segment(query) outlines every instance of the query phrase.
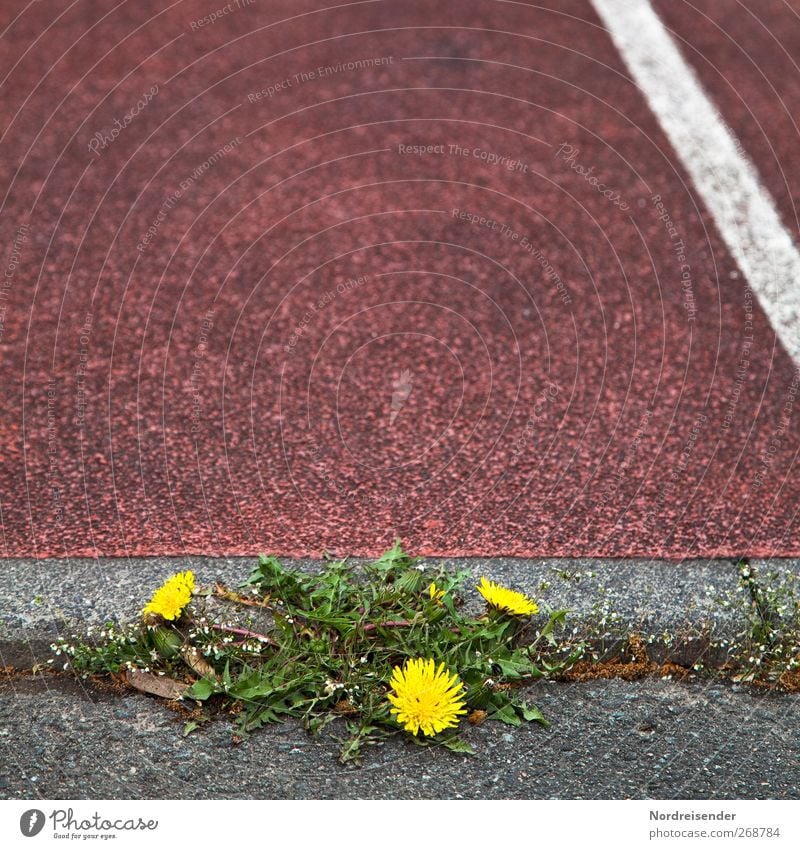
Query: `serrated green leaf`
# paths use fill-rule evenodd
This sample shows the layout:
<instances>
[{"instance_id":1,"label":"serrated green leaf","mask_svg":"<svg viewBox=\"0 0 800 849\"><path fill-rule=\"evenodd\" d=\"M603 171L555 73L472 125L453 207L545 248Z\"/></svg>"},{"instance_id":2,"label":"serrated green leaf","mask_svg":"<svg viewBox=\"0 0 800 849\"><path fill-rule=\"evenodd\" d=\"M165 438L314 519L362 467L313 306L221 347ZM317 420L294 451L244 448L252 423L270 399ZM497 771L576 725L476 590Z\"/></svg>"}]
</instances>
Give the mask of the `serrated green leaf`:
<instances>
[{"instance_id":1,"label":"serrated green leaf","mask_svg":"<svg viewBox=\"0 0 800 849\"><path fill-rule=\"evenodd\" d=\"M555 647L557 644L554 634L556 626L563 626L567 615L569 611L565 609L560 609L552 612L547 622L541 631L540 636L546 639L549 644Z\"/></svg>"},{"instance_id":2,"label":"serrated green leaf","mask_svg":"<svg viewBox=\"0 0 800 849\"><path fill-rule=\"evenodd\" d=\"M422 589L423 583L426 579L422 572L416 569L408 569L401 574L397 581L397 586L401 591L412 594L419 593ZM426 583L430 584L430 580Z\"/></svg>"},{"instance_id":3,"label":"serrated green leaf","mask_svg":"<svg viewBox=\"0 0 800 849\"><path fill-rule=\"evenodd\" d=\"M551 724L549 722L544 716L537 705L528 705L525 701L519 706L521 707L523 719L530 722L537 722L547 727Z\"/></svg>"},{"instance_id":4,"label":"serrated green leaf","mask_svg":"<svg viewBox=\"0 0 800 849\"><path fill-rule=\"evenodd\" d=\"M458 737L450 737L445 739L441 740L441 744L448 749L453 752L470 756L474 756L476 753L473 747L466 741Z\"/></svg>"},{"instance_id":5,"label":"serrated green leaf","mask_svg":"<svg viewBox=\"0 0 800 849\"><path fill-rule=\"evenodd\" d=\"M502 674L507 677L513 679L518 679L524 677L539 677L541 674L534 664L521 652L515 652L506 658L501 657L494 657L493 660L501 670Z\"/></svg>"},{"instance_id":6,"label":"serrated green leaf","mask_svg":"<svg viewBox=\"0 0 800 849\"><path fill-rule=\"evenodd\" d=\"M394 546L388 550L373 564L373 568L388 575L397 569L411 567L418 558L410 557L403 549L400 538L396 538Z\"/></svg>"},{"instance_id":7,"label":"serrated green leaf","mask_svg":"<svg viewBox=\"0 0 800 849\"><path fill-rule=\"evenodd\" d=\"M244 700L251 700L264 697L274 693L274 685L272 681L267 679L263 679L253 683L248 681L235 684L230 688L229 693L233 697Z\"/></svg>"},{"instance_id":8,"label":"serrated green leaf","mask_svg":"<svg viewBox=\"0 0 800 849\"><path fill-rule=\"evenodd\" d=\"M522 724L521 720L512 704L507 704L490 714L490 718L497 720L512 726L518 727Z\"/></svg>"},{"instance_id":9,"label":"serrated green leaf","mask_svg":"<svg viewBox=\"0 0 800 849\"><path fill-rule=\"evenodd\" d=\"M199 701L203 701L207 699L214 693L216 688L215 683L207 678L201 678L185 691L184 696Z\"/></svg>"},{"instance_id":10,"label":"serrated green leaf","mask_svg":"<svg viewBox=\"0 0 800 849\"><path fill-rule=\"evenodd\" d=\"M454 601L452 597L449 593L446 593L444 597L440 600L447 611L451 616L455 618L457 614Z\"/></svg>"}]
</instances>

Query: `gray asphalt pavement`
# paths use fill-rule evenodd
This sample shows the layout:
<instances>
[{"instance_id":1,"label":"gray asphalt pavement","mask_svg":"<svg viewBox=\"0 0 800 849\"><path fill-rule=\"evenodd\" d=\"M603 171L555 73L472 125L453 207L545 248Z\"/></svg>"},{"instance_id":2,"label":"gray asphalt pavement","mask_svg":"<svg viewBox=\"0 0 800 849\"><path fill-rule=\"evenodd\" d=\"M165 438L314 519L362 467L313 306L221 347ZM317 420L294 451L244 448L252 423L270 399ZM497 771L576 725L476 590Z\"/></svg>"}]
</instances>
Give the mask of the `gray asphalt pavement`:
<instances>
[{"instance_id":1,"label":"gray asphalt pavement","mask_svg":"<svg viewBox=\"0 0 800 849\"><path fill-rule=\"evenodd\" d=\"M76 684L17 682L0 687L0 721L3 755L0 770L0 793L6 798L83 798L442 799L798 798L800 779L800 696L753 695L722 683L688 685L660 679L631 683L615 680L575 684L542 684L528 691L552 722L549 730L534 724L515 729L493 722L465 731L478 756L466 759L442 749L420 748L399 737L365 751L361 769L338 765L335 724L322 738L312 738L294 723L264 728L240 745L233 745L230 726L221 719L184 739L181 719L146 696L99 693Z\"/></svg>"}]
</instances>

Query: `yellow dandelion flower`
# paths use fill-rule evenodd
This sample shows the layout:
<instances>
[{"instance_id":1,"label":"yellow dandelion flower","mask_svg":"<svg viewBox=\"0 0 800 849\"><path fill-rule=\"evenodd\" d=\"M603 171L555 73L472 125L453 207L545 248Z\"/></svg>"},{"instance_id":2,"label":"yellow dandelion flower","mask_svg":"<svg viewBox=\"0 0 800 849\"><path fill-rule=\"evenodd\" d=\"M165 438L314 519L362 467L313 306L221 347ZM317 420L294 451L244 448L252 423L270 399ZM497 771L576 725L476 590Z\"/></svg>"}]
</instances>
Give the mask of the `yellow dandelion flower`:
<instances>
[{"instance_id":1,"label":"yellow dandelion flower","mask_svg":"<svg viewBox=\"0 0 800 849\"><path fill-rule=\"evenodd\" d=\"M409 733L416 734L421 730L424 735L431 736L458 724L458 716L467 713L463 699L463 685L457 675L450 675L442 662L437 669L433 659L408 659L403 668L394 667L390 684L394 692L388 694L388 699L394 706L390 711Z\"/></svg>"},{"instance_id":2,"label":"yellow dandelion flower","mask_svg":"<svg viewBox=\"0 0 800 849\"><path fill-rule=\"evenodd\" d=\"M438 603L443 598L445 594L444 590L438 588L434 581L432 582L428 588L428 591L430 599Z\"/></svg>"},{"instance_id":3,"label":"yellow dandelion flower","mask_svg":"<svg viewBox=\"0 0 800 849\"><path fill-rule=\"evenodd\" d=\"M143 614L146 620L159 617L165 620L177 620L190 601L194 586L194 576L191 570L176 574L167 580L153 595L150 601L144 609Z\"/></svg>"},{"instance_id":4,"label":"yellow dandelion flower","mask_svg":"<svg viewBox=\"0 0 800 849\"><path fill-rule=\"evenodd\" d=\"M503 587L482 577L481 582L476 588L491 607L515 615L532 615L538 613L538 605L532 600L523 594Z\"/></svg>"}]
</instances>

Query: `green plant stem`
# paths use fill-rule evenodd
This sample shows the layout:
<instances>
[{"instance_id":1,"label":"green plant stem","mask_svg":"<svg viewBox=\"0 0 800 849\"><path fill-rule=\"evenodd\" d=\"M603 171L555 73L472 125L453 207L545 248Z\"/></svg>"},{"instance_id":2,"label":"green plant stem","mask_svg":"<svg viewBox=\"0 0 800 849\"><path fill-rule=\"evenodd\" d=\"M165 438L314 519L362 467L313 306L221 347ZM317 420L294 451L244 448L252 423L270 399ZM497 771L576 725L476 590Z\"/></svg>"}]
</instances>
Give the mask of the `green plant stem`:
<instances>
[{"instance_id":1,"label":"green plant stem","mask_svg":"<svg viewBox=\"0 0 800 849\"><path fill-rule=\"evenodd\" d=\"M363 629L365 633L368 633L376 630L379 628L389 628L410 627L415 623L408 620L389 620L381 623L367 623Z\"/></svg>"}]
</instances>

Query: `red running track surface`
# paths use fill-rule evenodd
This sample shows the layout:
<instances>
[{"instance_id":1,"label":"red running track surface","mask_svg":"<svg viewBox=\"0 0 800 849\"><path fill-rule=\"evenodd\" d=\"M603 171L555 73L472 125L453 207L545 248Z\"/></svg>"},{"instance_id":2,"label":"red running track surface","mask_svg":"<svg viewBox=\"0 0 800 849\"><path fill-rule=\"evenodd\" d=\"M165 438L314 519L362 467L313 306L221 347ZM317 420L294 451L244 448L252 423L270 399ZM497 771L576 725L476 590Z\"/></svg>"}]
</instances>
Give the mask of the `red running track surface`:
<instances>
[{"instance_id":1,"label":"red running track surface","mask_svg":"<svg viewBox=\"0 0 800 849\"><path fill-rule=\"evenodd\" d=\"M756 166L762 180L783 216L784 223L796 241L800 240L800 99L800 2L764 3L757 0L717 0L712 4L693 5L684 1L654 0L653 5L729 126L733 128L743 150Z\"/></svg>"},{"instance_id":2,"label":"red running track surface","mask_svg":"<svg viewBox=\"0 0 800 849\"><path fill-rule=\"evenodd\" d=\"M33 556L378 552L399 535L410 549L428 554L670 557L800 554L797 518L798 386L797 374L591 6L582 0L535 4L457 0L445 2L235 2L215 21L208 3L14 2L3 4L2 226L0 503L4 554ZM701 47L712 60L723 41L709 36Z\"/></svg>"}]
</instances>

